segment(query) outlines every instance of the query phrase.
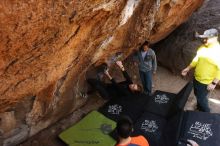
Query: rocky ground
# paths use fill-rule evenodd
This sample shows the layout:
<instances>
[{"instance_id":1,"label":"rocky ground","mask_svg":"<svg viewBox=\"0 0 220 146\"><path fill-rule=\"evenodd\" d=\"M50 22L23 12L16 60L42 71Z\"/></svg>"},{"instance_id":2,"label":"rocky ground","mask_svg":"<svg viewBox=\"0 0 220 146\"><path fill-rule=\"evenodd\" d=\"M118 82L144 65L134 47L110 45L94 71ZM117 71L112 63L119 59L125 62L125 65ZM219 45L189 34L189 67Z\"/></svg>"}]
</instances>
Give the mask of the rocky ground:
<instances>
[{"instance_id":1,"label":"rocky ground","mask_svg":"<svg viewBox=\"0 0 220 146\"><path fill-rule=\"evenodd\" d=\"M184 79L180 76L171 74L170 72L165 69L160 67L157 74L154 78L155 83L155 87L154 90L158 90L167 91L171 92L176 93L186 84L188 80ZM209 95L209 103L211 108L211 112L214 113L220 113L220 90L219 89L212 91ZM196 99L192 91L184 109L187 110L195 110L196 108Z\"/></svg>"},{"instance_id":2,"label":"rocky ground","mask_svg":"<svg viewBox=\"0 0 220 146\"><path fill-rule=\"evenodd\" d=\"M89 96L85 105L64 119L60 121L48 128L42 131L25 142L19 145L20 146L65 146L65 144L58 138L58 134L65 129L73 125L78 121L90 111L96 109L105 103L105 101L95 94ZM157 74L154 77L154 90L161 90L176 93L187 83L187 80L186 80L182 78L178 75L174 75L167 70L159 66ZM220 113L220 90L218 89L216 90L210 94L209 102L213 113ZM185 110L194 110L196 107L196 100L194 96L193 92L192 92L189 98L185 107Z\"/></svg>"}]
</instances>

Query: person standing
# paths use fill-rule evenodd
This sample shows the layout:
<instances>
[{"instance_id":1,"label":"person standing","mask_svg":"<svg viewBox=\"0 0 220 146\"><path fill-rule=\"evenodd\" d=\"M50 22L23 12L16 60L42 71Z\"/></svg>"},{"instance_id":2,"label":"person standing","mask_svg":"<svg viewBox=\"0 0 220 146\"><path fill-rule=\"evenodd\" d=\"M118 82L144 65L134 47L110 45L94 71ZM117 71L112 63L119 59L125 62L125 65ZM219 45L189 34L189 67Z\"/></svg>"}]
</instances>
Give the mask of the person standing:
<instances>
[{"instance_id":1,"label":"person standing","mask_svg":"<svg viewBox=\"0 0 220 146\"><path fill-rule=\"evenodd\" d=\"M152 74L156 74L157 66L157 62L155 52L147 45L149 45L148 42L145 42L141 48L137 53L138 61L138 65L140 77L144 90L148 95L151 95L152 91Z\"/></svg>"},{"instance_id":2,"label":"person standing","mask_svg":"<svg viewBox=\"0 0 220 146\"><path fill-rule=\"evenodd\" d=\"M220 79L220 45L218 41L218 33L217 29L211 29L204 31L203 35L201 35L197 34L196 37L203 39L203 45L199 47L199 48L196 55L190 64L186 68L182 70L181 75L186 76L189 71L193 68L195 68L193 84L194 86L194 93L197 99L197 106L198 110L206 112L210 112L210 108L209 108L207 96L209 92L210 91L214 90Z\"/></svg>"}]
</instances>

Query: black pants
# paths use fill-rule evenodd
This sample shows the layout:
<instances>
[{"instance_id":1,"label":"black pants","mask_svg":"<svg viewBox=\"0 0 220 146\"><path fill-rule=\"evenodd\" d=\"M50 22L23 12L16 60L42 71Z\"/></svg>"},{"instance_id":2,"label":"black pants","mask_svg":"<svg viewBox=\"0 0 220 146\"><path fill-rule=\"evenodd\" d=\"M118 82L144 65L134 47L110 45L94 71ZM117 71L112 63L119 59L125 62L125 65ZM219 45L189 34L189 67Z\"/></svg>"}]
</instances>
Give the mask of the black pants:
<instances>
[{"instance_id":1,"label":"black pants","mask_svg":"<svg viewBox=\"0 0 220 146\"><path fill-rule=\"evenodd\" d=\"M112 85L114 84L108 83L104 83L99 80L95 79L87 79L87 81L92 87L92 88L96 89L101 96L102 97L105 99L109 99L115 97L117 97L118 96L117 91L117 89Z\"/></svg>"},{"instance_id":2,"label":"black pants","mask_svg":"<svg viewBox=\"0 0 220 146\"><path fill-rule=\"evenodd\" d=\"M194 93L197 99L197 106L199 110L206 112L210 112L210 108L209 108L207 96L209 92L207 89L207 85L205 84L203 84L199 82L195 79L194 79L193 83L194 87Z\"/></svg>"}]
</instances>

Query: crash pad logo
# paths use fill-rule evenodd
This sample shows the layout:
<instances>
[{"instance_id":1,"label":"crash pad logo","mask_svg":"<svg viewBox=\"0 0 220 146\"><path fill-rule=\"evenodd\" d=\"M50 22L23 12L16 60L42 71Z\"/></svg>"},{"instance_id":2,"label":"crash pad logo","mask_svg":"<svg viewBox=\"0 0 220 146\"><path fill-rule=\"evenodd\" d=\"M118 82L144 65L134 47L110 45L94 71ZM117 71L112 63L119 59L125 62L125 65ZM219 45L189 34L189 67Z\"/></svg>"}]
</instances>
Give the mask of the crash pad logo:
<instances>
[{"instance_id":1,"label":"crash pad logo","mask_svg":"<svg viewBox=\"0 0 220 146\"><path fill-rule=\"evenodd\" d=\"M193 137L195 137L202 140L207 140L211 135L212 137L213 133L211 129L211 124L204 123L204 124L200 122L195 122L195 124L192 124L188 132L189 133L193 135Z\"/></svg>"},{"instance_id":2,"label":"crash pad logo","mask_svg":"<svg viewBox=\"0 0 220 146\"><path fill-rule=\"evenodd\" d=\"M86 141L85 139L85 141L81 140L82 141L78 140L76 140L73 142L79 144L83 144L96 145L100 143L101 142L94 140L90 140Z\"/></svg>"},{"instance_id":3,"label":"crash pad logo","mask_svg":"<svg viewBox=\"0 0 220 146\"><path fill-rule=\"evenodd\" d=\"M155 100L155 102L161 104L168 103L169 102L169 98L164 94L160 95L156 95Z\"/></svg>"},{"instance_id":4,"label":"crash pad logo","mask_svg":"<svg viewBox=\"0 0 220 146\"><path fill-rule=\"evenodd\" d=\"M119 115L122 111L122 106L117 104L113 104L115 105L109 105L108 110L108 112L112 114Z\"/></svg>"},{"instance_id":5,"label":"crash pad logo","mask_svg":"<svg viewBox=\"0 0 220 146\"><path fill-rule=\"evenodd\" d=\"M113 129L113 128L111 124L102 123L104 124L101 124L99 128L94 128L84 129L80 129L87 132L91 131L95 132L93 131L99 130L104 134L109 134Z\"/></svg>"},{"instance_id":6,"label":"crash pad logo","mask_svg":"<svg viewBox=\"0 0 220 146\"><path fill-rule=\"evenodd\" d=\"M156 121L152 120L146 120L142 123L141 128L141 129L145 131L146 132L155 132L158 128L157 123L156 125Z\"/></svg>"}]
</instances>

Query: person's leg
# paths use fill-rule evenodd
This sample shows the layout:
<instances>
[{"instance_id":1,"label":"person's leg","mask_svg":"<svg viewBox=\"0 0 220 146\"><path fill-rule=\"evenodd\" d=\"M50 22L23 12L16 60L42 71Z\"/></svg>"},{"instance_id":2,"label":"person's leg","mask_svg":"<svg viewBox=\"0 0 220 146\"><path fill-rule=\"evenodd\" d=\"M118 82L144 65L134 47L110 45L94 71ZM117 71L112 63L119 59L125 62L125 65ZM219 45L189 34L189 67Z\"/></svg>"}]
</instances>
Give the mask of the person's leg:
<instances>
[{"instance_id":1,"label":"person's leg","mask_svg":"<svg viewBox=\"0 0 220 146\"><path fill-rule=\"evenodd\" d=\"M147 92L146 79L145 74L146 73L139 70L139 73L142 84L143 87L145 92Z\"/></svg>"},{"instance_id":2,"label":"person's leg","mask_svg":"<svg viewBox=\"0 0 220 146\"><path fill-rule=\"evenodd\" d=\"M210 112L210 108L209 108L207 96L209 92L207 89L207 85L199 83L199 82L194 79L194 83L193 81L194 87L194 92L197 99L197 106L199 110L206 112Z\"/></svg>"},{"instance_id":3,"label":"person's leg","mask_svg":"<svg viewBox=\"0 0 220 146\"><path fill-rule=\"evenodd\" d=\"M148 71L145 73L146 85L147 89L147 93L151 94L152 92L152 71Z\"/></svg>"},{"instance_id":4,"label":"person's leg","mask_svg":"<svg viewBox=\"0 0 220 146\"><path fill-rule=\"evenodd\" d=\"M197 89L196 80L194 78L193 83L194 94L196 97L196 101L197 99L197 91L198 93ZM197 105L197 109L200 110L200 108L198 104ZM197 100L197 102L198 102L198 101Z\"/></svg>"},{"instance_id":5,"label":"person's leg","mask_svg":"<svg viewBox=\"0 0 220 146\"><path fill-rule=\"evenodd\" d=\"M111 91L108 91L107 84L104 83L96 79L87 79L87 81L92 87L96 89L101 96L102 97L105 99L107 99L111 98L111 97L109 93Z\"/></svg>"}]
</instances>

